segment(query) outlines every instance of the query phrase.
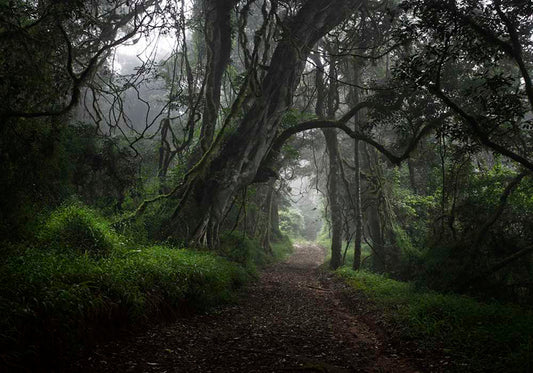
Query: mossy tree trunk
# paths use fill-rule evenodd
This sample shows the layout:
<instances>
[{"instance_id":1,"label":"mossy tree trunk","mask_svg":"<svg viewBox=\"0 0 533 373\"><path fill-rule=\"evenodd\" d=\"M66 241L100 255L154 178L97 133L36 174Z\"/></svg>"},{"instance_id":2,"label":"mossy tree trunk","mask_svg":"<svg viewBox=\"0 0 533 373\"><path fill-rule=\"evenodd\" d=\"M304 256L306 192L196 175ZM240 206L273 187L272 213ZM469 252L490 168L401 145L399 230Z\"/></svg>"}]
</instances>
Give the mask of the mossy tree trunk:
<instances>
[{"instance_id":1,"label":"mossy tree trunk","mask_svg":"<svg viewBox=\"0 0 533 373\"><path fill-rule=\"evenodd\" d=\"M339 148L337 134L336 130L332 129L323 129L323 133L326 140L326 146L328 154L329 168L327 192L330 210L331 220L331 256L330 267L333 269L337 269L342 263L342 213L339 198L339 187L340 182L339 171L339 159L340 161Z\"/></svg>"},{"instance_id":2,"label":"mossy tree trunk","mask_svg":"<svg viewBox=\"0 0 533 373\"><path fill-rule=\"evenodd\" d=\"M261 94L250 98L248 108L233 132L225 138L216 154L206 161L200 169L195 171L194 178L187 189L191 191L188 206L196 212L195 227L190 226L191 221L182 217L181 221L186 221L190 229L189 237L200 244L210 247L218 246L219 227L225 211L237 190L253 182L262 161L268 152L272 142L276 135L282 115L291 105L294 92L297 86L309 52L319 39L356 10L361 5L361 0L313 0L305 3L296 15L286 22L283 37L279 42L274 52L266 75L261 84Z\"/></svg>"},{"instance_id":3,"label":"mossy tree trunk","mask_svg":"<svg viewBox=\"0 0 533 373\"><path fill-rule=\"evenodd\" d=\"M205 22L205 44L207 48L206 58L207 57L205 77L205 105L202 117L202 122L200 138L200 142L203 154L205 153L213 141L220 104L220 97L223 74L229 62L230 58L232 42L231 12L237 0L204 0Z\"/></svg>"},{"instance_id":4,"label":"mossy tree trunk","mask_svg":"<svg viewBox=\"0 0 533 373\"><path fill-rule=\"evenodd\" d=\"M361 164L360 155L360 140L354 139L353 155L354 165L354 186L353 191L355 228L354 241L354 258L352 266L353 270L359 270L361 265L362 233L363 222L361 192L361 177L360 168ZM358 89L361 71L361 62L354 59L348 65L351 69L353 85L351 92L351 106L359 105L360 99L359 91ZM360 116L358 112L354 117L354 130L357 131L359 126Z\"/></svg>"},{"instance_id":5,"label":"mossy tree trunk","mask_svg":"<svg viewBox=\"0 0 533 373\"><path fill-rule=\"evenodd\" d=\"M340 169L340 158L339 147L336 129L322 129L325 138L329 164L327 188L327 195L331 220L331 256L330 267L334 269L338 268L342 262L342 212L339 199ZM317 94L315 112L320 119L324 119L328 116L333 119L338 108L337 77L336 60L330 57L329 75L330 79L328 88L326 87L324 73L324 67L321 58L318 54L313 54L311 57L317 68L315 82Z\"/></svg>"}]
</instances>

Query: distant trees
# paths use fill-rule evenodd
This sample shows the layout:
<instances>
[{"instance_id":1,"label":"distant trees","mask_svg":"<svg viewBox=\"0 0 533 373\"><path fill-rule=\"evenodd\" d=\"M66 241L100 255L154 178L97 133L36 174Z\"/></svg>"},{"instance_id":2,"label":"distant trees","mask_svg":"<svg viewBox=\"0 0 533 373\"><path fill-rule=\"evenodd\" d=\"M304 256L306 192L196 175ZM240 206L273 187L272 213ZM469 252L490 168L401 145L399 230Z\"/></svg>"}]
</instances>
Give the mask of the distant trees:
<instances>
[{"instance_id":1,"label":"distant trees","mask_svg":"<svg viewBox=\"0 0 533 373\"><path fill-rule=\"evenodd\" d=\"M449 115L436 129L438 138L437 149L441 164L440 226L438 236L456 249L452 262L460 268L451 286L463 290L471 286L480 287L479 271L484 272L485 281L490 277L495 281L509 284L511 272L518 273L516 268L494 274L506 265L527 255L528 239L520 243L509 237L525 228L525 224L507 222L510 229L497 228L496 220L503 217L503 211L517 208L508 202L520 195L520 183L531 183L532 159L531 124L533 107L532 82L530 73L533 62L532 39L533 6L529 1L404 1L402 6L406 13L397 32L398 40L413 39L395 70L395 77L400 84L409 84L416 88L416 95L431 102L432 106ZM491 202L485 200L492 210L490 214L480 212L480 199L473 203L472 194L480 191L475 185L481 179L491 179L499 185ZM473 208L477 213L475 225L470 225L472 216L466 211ZM498 235L506 237L507 244L491 242ZM502 177L496 182L494 172ZM506 245L514 241L513 248Z\"/></svg>"},{"instance_id":2,"label":"distant trees","mask_svg":"<svg viewBox=\"0 0 533 373\"><path fill-rule=\"evenodd\" d=\"M389 36L375 43L386 53L363 47L372 52L365 55L351 45L341 44L344 55L364 57L379 68L367 69L357 86L367 86L360 105L354 105L351 112L341 105L341 111L349 113L340 119L318 119L305 122L288 129L278 137L279 141L298 132L315 128L334 127L363 142L362 201L364 212L365 235L376 270L411 276L422 270L427 280L457 289L480 285L478 268L486 268L483 276L501 284L531 266L528 239L521 243L509 237L525 230L526 222L513 224L511 229L497 228L496 221L516 207L507 203L521 195L521 183L530 183L531 161L531 111L529 67L533 61L531 54L531 6L522 2L468 2L406 1L401 3L400 11L392 6L380 14L401 15L392 27L381 29ZM493 178L491 168L498 166L501 174L491 203L493 214L481 213L479 201L473 204L472 195L479 192L474 181ZM335 79L335 57L323 57L329 62L325 69L317 59L317 71L327 71L329 79ZM499 234L516 243L505 250L497 250L491 241ZM359 126L352 130L345 124L360 111ZM349 79L347 74L337 78L339 87L346 87ZM342 233L346 240L353 236L353 228ZM473 215L466 213L471 207L478 213L473 226ZM391 168L390 164L399 165L406 160L407 164L397 169ZM384 74L376 79L375 71L384 68ZM521 270L518 260L528 257ZM349 95L342 92L339 97L346 102ZM445 274L433 267L432 261L444 270ZM443 247L454 248L445 255ZM378 10L373 19L382 19ZM352 216L347 224L357 224ZM381 33L374 31L374 41ZM431 277L431 270L439 274ZM347 23L353 26L365 23Z\"/></svg>"},{"instance_id":3,"label":"distant trees","mask_svg":"<svg viewBox=\"0 0 533 373\"><path fill-rule=\"evenodd\" d=\"M419 277L435 286L465 290L488 279L504 287L515 280L522 285L531 269L529 219L533 214L528 196L533 168L533 84L531 79L533 6L528 1L478 0L330 1L200 0L189 2L121 1L104 2L4 2L0 4L0 106L3 194L18 197L52 193L57 204L74 190L87 201L98 205L105 198L116 199L118 209L137 209L121 219L130 222L151 207L149 229L154 238L182 240L216 250L221 232L240 230L259 240L268 251L279 232L278 204L283 203L284 170L317 169L312 183L326 195L324 209L332 236L332 268L343 262L342 246L355 242L353 268L369 268L407 278ZM112 61L117 45L159 33L173 35L174 49L162 62L153 54L145 57L136 71L119 72ZM151 112L135 124L126 111L131 98ZM16 206L4 201L2 210L6 221L15 215ZM156 100L142 96L154 86L159 92ZM303 154L308 155L306 168L298 163ZM43 153L43 167L33 167ZM64 179L71 190L60 190ZM33 179L43 188L29 187ZM64 164L76 159L71 169Z\"/></svg>"},{"instance_id":4,"label":"distant trees","mask_svg":"<svg viewBox=\"0 0 533 373\"><path fill-rule=\"evenodd\" d=\"M70 113L81 102L82 92L89 86L97 71L106 71L109 57L116 46L148 30L156 12L155 1L73 2L41 1L2 1L0 5L0 157L0 170L2 181L0 185L2 238L9 239L26 235L26 226L30 227L42 207L56 205L72 194L78 193L93 201L98 196L114 198L120 202L136 177L136 169L127 151L121 150L116 141L103 139L98 135L95 126L68 126ZM97 188L98 182L108 183Z\"/></svg>"}]
</instances>

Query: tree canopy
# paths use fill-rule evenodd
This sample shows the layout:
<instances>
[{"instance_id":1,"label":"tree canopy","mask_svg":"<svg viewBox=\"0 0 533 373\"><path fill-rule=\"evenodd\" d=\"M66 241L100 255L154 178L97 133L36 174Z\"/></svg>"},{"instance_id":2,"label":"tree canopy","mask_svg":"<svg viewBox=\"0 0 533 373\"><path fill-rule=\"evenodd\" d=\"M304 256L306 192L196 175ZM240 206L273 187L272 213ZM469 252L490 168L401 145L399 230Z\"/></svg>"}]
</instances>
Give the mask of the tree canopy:
<instances>
[{"instance_id":1,"label":"tree canopy","mask_svg":"<svg viewBox=\"0 0 533 373\"><path fill-rule=\"evenodd\" d=\"M103 209L115 216L117 227L143 226L147 240L173 240L218 251L222 232L240 230L260 239L267 252L281 234L278 209L290 204L291 182L303 178L323 195L319 208L325 223L322 234L332 235L332 268L347 260L341 246L354 243L354 268L365 266L400 277L423 278L434 286L463 290L478 286L482 277L506 287L514 277L524 281L531 272L531 202L533 82L531 78L533 7L529 1L335 0L281 1L277 0L105 1L88 2L0 1L0 117L2 121L2 219L8 240L22 239L36 223L32 217L73 198ZM452 269L446 279L430 276L432 266L446 263ZM307 232L302 221L282 221L292 234ZM125 57L124 47L136 50L134 59ZM290 220L300 215L286 211L281 216ZM166 54L161 46L164 41L173 47Z\"/></svg>"}]
</instances>

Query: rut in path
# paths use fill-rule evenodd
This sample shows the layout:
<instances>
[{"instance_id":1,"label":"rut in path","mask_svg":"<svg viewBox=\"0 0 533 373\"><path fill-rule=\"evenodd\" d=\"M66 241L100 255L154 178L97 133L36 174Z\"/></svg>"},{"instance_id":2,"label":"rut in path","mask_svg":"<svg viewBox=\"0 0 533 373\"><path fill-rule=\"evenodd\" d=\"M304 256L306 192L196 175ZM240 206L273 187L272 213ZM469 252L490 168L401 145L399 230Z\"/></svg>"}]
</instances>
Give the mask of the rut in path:
<instances>
[{"instance_id":1,"label":"rut in path","mask_svg":"<svg viewBox=\"0 0 533 373\"><path fill-rule=\"evenodd\" d=\"M117 341L96 347L91 356L80 359L72 370L90 372L328 372L416 372L412 361L391 346L383 332L374 324L369 316L362 316L364 305L345 307L343 299L343 288L339 282L320 274L318 267L325 257L321 247L310 245L296 245L294 253L287 262L274 265L262 271L258 282L250 286L237 305L226 307L207 315L198 315L181 319L165 325L160 325L126 340Z\"/></svg>"}]
</instances>

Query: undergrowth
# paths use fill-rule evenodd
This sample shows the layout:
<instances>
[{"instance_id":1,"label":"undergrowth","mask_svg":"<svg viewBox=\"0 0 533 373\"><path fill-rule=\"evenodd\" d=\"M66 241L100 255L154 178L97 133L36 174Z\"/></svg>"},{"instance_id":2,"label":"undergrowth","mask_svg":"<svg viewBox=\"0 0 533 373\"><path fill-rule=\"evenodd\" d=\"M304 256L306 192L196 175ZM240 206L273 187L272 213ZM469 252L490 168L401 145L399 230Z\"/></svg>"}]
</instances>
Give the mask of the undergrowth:
<instances>
[{"instance_id":1,"label":"undergrowth","mask_svg":"<svg viewBox=\"0 0 533 373\"><path fill-rule=\"evenodd\" d=\"M274 253L268 256L256 242L235 234L232 240L226 239L222 253L226 258L210 253L163 245L137 245L114 231L109 223L95 211L78 204L70 204L53 211L39 229L34 240L8 249L12 254L0 264L0 364L14 370L16 363L46 356L50 358L69 353L109 332L130 325L138 325L163 316L184 312L203 310L235 299L235 290L249 280L256 270L256 266L281 257L292 246L289 240L283 240L274 245Z\"/></svg>"},{"instance_id":2,"label":"undergrowth","mask_svg":"<svg viewBox=\"0 0 533 373\"><path fill-rule=\"evenodd\" d=\"M152 246L116 254L106 258L95 258L88 255L70 254L47 250L27 249L26 253L10 259L0 270L0 307L1 351L10 351L18 361L21 356L15 356L25 350L31 354L42 347L59 350L90 336L86 335L86 329L108 324L112 327L146 321L166 309L178 310L201 309L232 300L234 290L247 280L248 275L241 266L210 254L162 246Z\"/></svg>"},{"instance_id":3,"label":"undergrowth","mask_svg":"<svg viewBox=\"0 0 533 373\"><path fill-rule=\"evenodd\" d=\"M282 260L292 252L292 242L286 235L272 240L270 244L270 250L265 250L258 240L248 237L245 233L238 231L232 232L225 232L221 237L221 244L217 254L241 265L248 269L251 273L255 273L258 265L260 267L276 261Z\"/></svg>"},{"instance_id":4,"label":"undergrowth","mask_svg":"<svg viewBox=\"0 0 533 373\"><path fill-rule=\"evenodd\" d=\"M440 348L445 353L453 357L454 367L450 367L448 371L479 372L528 372L532 370L533 313L516 306L495 303L489 304L481 303L469 297L416 289L413 284L392 280L383 276L363 271L356 272L343 266L336 273L356 289L360 290L376 303L379 308L384 310L386 317L402 337L417 340L418 344L429 349Z\"/></svg>"},{"instance_id":5,"label":"undergrowth","mask_svg":"<svg viewBox=\"0 0 533 373\"><path fill-rule=\"evenodd\" d=\"M37 234L40 245L55 250L67 252L77 252L81 254L88 254L94 256L105 256L109 254L122 243L119 237L110 226L108 222L95 211L78 203L71 203L63 206L52 212Z\"/></svg>"}]
</instances>

